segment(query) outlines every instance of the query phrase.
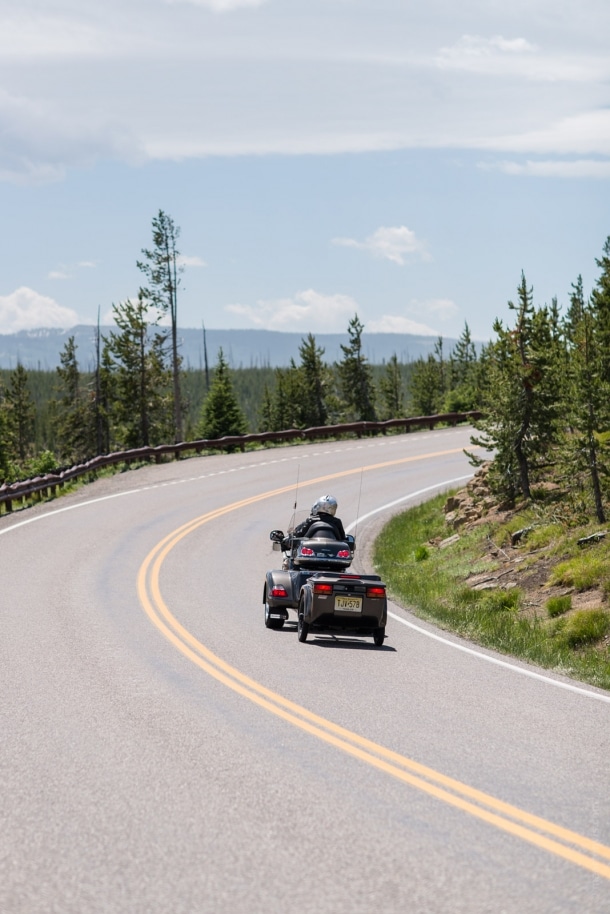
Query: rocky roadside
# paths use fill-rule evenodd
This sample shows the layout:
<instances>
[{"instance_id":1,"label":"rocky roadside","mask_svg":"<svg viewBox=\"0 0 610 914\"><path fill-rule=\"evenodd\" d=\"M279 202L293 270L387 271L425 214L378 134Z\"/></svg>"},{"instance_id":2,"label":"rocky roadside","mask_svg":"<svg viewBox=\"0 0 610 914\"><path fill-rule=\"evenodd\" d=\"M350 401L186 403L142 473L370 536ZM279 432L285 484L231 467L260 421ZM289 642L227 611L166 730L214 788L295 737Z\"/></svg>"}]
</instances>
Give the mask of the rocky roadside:
<instances>
[{"instance_id":1,"label":"rocky roadside","mask_svg":"<svg viewBox=\"0 0 610 914\"><path fill-rule=\"evenodd\" d=\"M608 609L608 599L603 589L596 586L580 591L573 587L550 584L551 572L556 565L565 559L565 555L552 553L550 547L528 548L528 534L535 528L527 524L523 527L510 522L521 518L524 506L509 507L498 503L491 493L487 481L490 464L484 464L464 488L448 498L444 507L445 518L448 528L454 531L451 535L432 544L440 549L448 548L468 536L469 532L483 525L489 525L490 529L485 542L485 553L478 562L479 569L482 561L489 565L489 570L469 575L463 582L474 590L508 590L518 587L522 593L520 604L521 611L530 616L546 616L545 606L550 597L571 595L571 612L584 609ZM604 538L606 531L602 531L583 540L583 547L592 548ZM509 535L506 530L516 527ZM558 487L548 484L547 489Z\"/></svg>"}]
</instances>

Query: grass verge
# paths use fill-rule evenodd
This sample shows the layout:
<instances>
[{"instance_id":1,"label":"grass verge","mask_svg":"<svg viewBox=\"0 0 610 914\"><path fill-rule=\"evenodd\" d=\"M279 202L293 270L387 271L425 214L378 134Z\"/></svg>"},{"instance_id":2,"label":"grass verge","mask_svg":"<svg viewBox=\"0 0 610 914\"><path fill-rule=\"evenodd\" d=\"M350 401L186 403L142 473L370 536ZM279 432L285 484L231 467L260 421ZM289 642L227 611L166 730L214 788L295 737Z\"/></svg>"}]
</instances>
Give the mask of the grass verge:
<instances>
[{"instance_id":1,"label":"grass verge","mask_svg":"<svg viewBox=\"0 0 610 914\"><path fill-rule=\"evenodd\" d=\"M577 611L554 618L547 612L531 612L524 599L524 591L519 585L519 575L531 574L532 564L552 554L555 568L567 554L572 563L576 562L573 545L577 538L573 530L561 532L557 528L532 538L536 550L525 544L520 547L520 570L496 589L476 590L465 583L474 575L497 572L501 562L501 542L507 534L506 525L482 524L464 532L443 548L437 544L449 536L443 511L447 495L441 495L392 519L375 541L373 557L376 569L385 581L392 597L419 615L476 643L525 660L602 688L610 689L610 651L608 644L610 613L604 608ZM565 562L555 576L588 586L603 585L610 572L610 555L604 547L593 560L583 555L581 565L588 572L595 565L595 575L575 576L573 564L566 568ZM489 543L500 544L500 549L490 552ZM548 549L540 549L542 541L548 542Z\"/></svg>"}]
</instances>

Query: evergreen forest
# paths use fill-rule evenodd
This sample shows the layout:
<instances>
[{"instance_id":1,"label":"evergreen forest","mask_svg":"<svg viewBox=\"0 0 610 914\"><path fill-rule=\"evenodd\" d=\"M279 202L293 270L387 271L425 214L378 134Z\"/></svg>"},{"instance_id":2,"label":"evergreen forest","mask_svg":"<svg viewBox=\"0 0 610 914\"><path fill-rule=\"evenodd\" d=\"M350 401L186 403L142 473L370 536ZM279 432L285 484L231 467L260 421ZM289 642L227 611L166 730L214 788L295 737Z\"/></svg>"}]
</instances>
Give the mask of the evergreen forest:
<instances>
[{"instance_id":1,"label":"evergreen forest","mask_svg":"<svg viewBox=\"0 0 610 914\"><path fill-rule=\"evenodd\" d=\"M493 323L494 337L484 346L474 344L467 324L453 349L446 353L440 336L430 356L404 364L395 355L383 365L371 365L362 351L364 327L357 314L349 321L340 361L329 364L311 332L302 338L298 360L282 368L231 368L221 349L203 369L185 369L181 362L177 330L177 301L181 270L177 245L180 231L161 210L153 220L153 244L136 264L145 278L137 298L113 305L115 329L106 336L98 333L95 371L82 372L73 336L65 342L57 371L0 370L0 483L29 477L113 451L259 431L271 431L452 412L481 411L472 440L479 448L471 456L473 464L495 456L489 478L494 493L508 503L535 498L536 488L550 481L568 490L580 514L605 523L610 495L610 236L596 262L600 275L588 296L577 276L563 308L555 298L547 304L536 304L533 290L523 273L509 304L510 321Z\"/></svg>"}]
</instances>

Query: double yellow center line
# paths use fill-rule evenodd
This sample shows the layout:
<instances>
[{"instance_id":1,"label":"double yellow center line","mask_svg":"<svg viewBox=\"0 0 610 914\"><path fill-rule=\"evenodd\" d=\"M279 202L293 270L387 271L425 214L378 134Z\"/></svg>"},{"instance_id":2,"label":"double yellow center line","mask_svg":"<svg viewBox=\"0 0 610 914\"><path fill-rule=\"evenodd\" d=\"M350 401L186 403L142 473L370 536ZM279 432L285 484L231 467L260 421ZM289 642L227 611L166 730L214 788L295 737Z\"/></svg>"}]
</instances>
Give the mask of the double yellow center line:
<instances>
[{"instance_id":1,"label":"double yellow center line","mask_svg":"<svg viewBox=\"0 0 610 914\"><path fill-rule=\"evenodd\" d=\"M221 659L202 644L173 616L162 597L159 581L162 565L169 553L186 537L202 526L241 508L294 490L294 486L286 486L230 504L197 517L169 534L152 549L139 570L137 584L140 601L149 618L168 641L193 663L221 683L260 707L316 738L425 793L499 829L605 878L610 880L610 847L513 806L412 760L331 722L258 683ZM368 466L311 479L301 485L310 486L351 474L385 468L402 463L442 456L435 453ZM441 453L454 453L461 449Z\"/></svg>"}]
</instances>

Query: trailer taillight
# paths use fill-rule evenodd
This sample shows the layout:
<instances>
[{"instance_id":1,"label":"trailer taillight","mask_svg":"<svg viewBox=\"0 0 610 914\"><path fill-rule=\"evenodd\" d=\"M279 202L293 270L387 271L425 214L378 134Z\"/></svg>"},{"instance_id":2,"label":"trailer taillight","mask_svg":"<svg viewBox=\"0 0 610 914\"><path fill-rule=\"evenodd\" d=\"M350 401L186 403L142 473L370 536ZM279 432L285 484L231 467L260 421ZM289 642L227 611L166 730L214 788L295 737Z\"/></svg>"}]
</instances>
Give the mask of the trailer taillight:
<instances>
[{"instance_id":1,"label":"trailer taillight","mask_svg":"<svg viewBox=\"0 0 610 914\"><path fill-rule=\"evenodd\" d=\"M308 556L312 556L315 554L313 549L312 549L308 547L304 546L302 547L301 548L301 555Z\"/></svg>"},{"instance_id":2,"label":"trailer taillight","mask_svg":"<svg viewBox=\"0 0 610 914\"><path fill-rule=\"evenodd\" d=\"M313 592L317 594L329 594L333 592L333 585L329 583L321 583L317 582L319 583L314 583Z\"/></svg>"},{"instance_id":3,"label":"trailer taillight","mask_svg":"<svg viewBox=\"0 0 610 914\"><path fill-rule=\"evenodd\" d=\"M369 598L384 598L386 594L385 587L381 586L369 586L366 590L366 596Z\"/></svg>"},{"instance_id":4,"label":"trailer taillight","mask_svg":"<svg viewBox=\"0 0 610 914\"><path fill-rule=\"evenodd\" d=\"M287 593L284 587L273 587L270 593L271 597L278 598L287 598Z\"/></svg>"},{"instance_id":5,"label":"trailer taillight","mask_svg":"<svg viewBox=\"0 0 610 914\"><path fill-rule=\"evenodd\" d=\"M351 554L349 550L339 550L337 554L338 559L339 558L350 558Z\"/></svg>"}]
</instances>

